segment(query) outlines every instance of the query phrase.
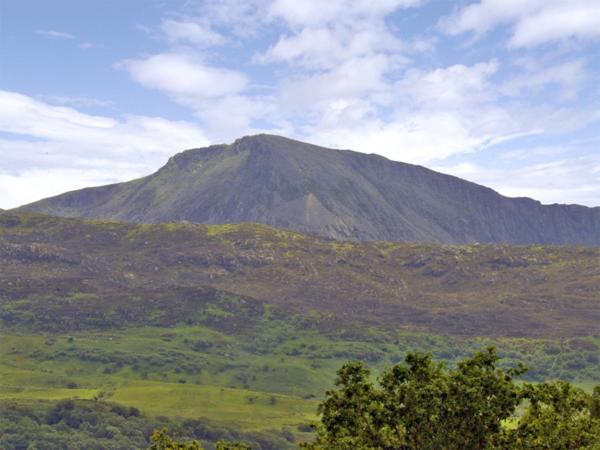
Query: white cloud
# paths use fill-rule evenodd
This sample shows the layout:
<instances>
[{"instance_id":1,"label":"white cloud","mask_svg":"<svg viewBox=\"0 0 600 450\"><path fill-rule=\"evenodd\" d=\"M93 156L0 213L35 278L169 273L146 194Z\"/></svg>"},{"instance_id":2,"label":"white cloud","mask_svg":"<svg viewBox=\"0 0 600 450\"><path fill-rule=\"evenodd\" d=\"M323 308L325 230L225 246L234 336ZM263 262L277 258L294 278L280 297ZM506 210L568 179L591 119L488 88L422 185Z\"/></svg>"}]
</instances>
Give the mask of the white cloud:
<instances>
[{"instance_id":1,"label":"white cloud","mask_svg":"<svg viewBox=\"0 0 600 450\"><path fill-rule=\"evenodd\" d=\"M406 117L399 117L388 123L375 119L356 124L352 127L344 127L341 123L328 129L318 125L310 136L310 140L317 143L338 148L344 148L383 155L393 160L407 162L424 164L458 154L471 152L486 144L488 136L474 134L464 121L452 114L437 112L438 113L416 114Z\"/></svg>"},{"instance_id":2,"label":"white cloud","mask_svg":"<svg viewBox=\"0 0 600 450\"><path fill-rule=\"evenodd\" d=\"M56 39L75 39L75 35L65 32L58 31L54 30L38 30L37 33L38 34L51 38Z\"/></svg>"},{"instance_id":3,"label":"white cloud","mask_svg":"<svg viewBox=\"0 0 600 450\"><path fill-rule=\"evenodd\" d=\"M162 22L161 28L169 41L173 43L180 43L180 42L192 44L201 47L207 47L221 44L225 42L224 36L214 31L209 24L201 21L183 20L178 21L169 19Z\"/></svg>"},{"instance_id":4,"label":"white cloud","mask_svg":"<svg viewBox=\"0 0 600 450\"><path fill-rule=\"evenodd\" d=\"M242 74L232 70L209 66L191 55L180 53L162 53L150 56L146 58L121 61L117 66L126 70L135 81L146 87L161 90L183 101L220 97L235 94L245 89L247 85L247 78Z\"/></svg>"},{"instance_id":5,"label":"white cloud","mask_svg":"<svg viewBox=\"0 0 600 450\"><path fill-rule=\"evenodd\" d=\"M97 186L113 183L117 180L104 170L95 171L91 169L84 171L77 169L35 169L33 170L24 170L16 174L9 174L0 172L0 186L1 206L5 209L16 207L36 201L43 197L49 197L73 190L80 189L84 187ZM119 175L128 175L120 171ZM43 191L39 187L43 185ZM135 172L130 173L135 176Z\"/></svg>"},{"instance_id":6,"label":"white cloud","mask_svg":"<svg viewBox=\"0 0 600 450\"><path fill-rule=\"evenodd\" d=\"M452 155L471 152L523 133L531 132L529 123L511 115L509 111L495 105L496 96L494 84L489 79L498 71L498 62L494 60L469 66L459 65L429 70L408 69L399 81L391 82L385 79L388 61L383 55L372 58L352 61L353 66L341 65L335 70L297 82L285 84L281 96L286 107L295 106L295 110L289 113L302 117L307 124L300 129L304 137L320 144L381 154L395 160L424 163L445 158Z\"/></svg>"},{"instance_id":7,"label":"white cloud","mask_svg":"<svg viewBox=\"0 0 600 450\"><path fill-rule=\"evenodd\" d=\"M451 166L437 166L436 170L470 180L493 188L502 194L511 197L530 197L547 204L554 203L576 203L592 206L600 206L600 186L598 182L598 168L600 168L600 156L591 155L589 156L576 156L566 159L561 159L542 162L524 163L519 167L511 168L501 165L495 168L484 167L471 163L464 162ZM528 152L531 150L522 150Z\"/></svg>"},{"instance_id":8,"label":"white cloud","mask_svg":"<svg viewBox=\"0 0 600 450\"><path fill-rule=\"evenodd\" d=\"M269 12L271 17L284 19L288 24L295 26L317 26L351 19L356 20L361 18L380 17L388 14L397 9L413 7L420 4L422 0L330 0L326 2L315 0L305 0L301 1L291 0L275 0L270 4Z\"/></svg>"},{"instance_id":9,"label":"white cloud","mask_svg":"<svg viewBox=\"0 0 600 450\"><path fill-rule=\"evenodd\" d=\"M409 68L397 82L391 82L382 75L387 72L385 64L377 65L375 61L360 61L350 68L342 65L336 70L284 85L281 95L283 106L279 108L304 126L295 128L295 133L308 140L319 144L381 154L395 160L426 164L453 156L470 153L521 137L537 135L561 135L584 127L600 119L600 112L589 107L559 108L548 104L530 105L518 98L514 100L501 91L499 82L494 79L500 69L500 63L495 59L471 65L455 65L427 70ZM528 86L526 80L515 80L511 87L511 96L538 83L567 83L568 76L577 71L567 64L550 71L545 79L531 77ZM383 56L380 62L388 61ZM360 67L370 68L361 71Z\"/></svg>"},{"instance_id":10,"label":"white cloud","mask_svg":"<svg viewBox=\"0 0 600 450\"><path fill-rule=\"evenodd\" d=\"M0 131L7 133L32 137L46 141L66 144L65 148L71 146L69 153L80 154L78 146L84 148L90 146L100 150L98 154L115 156L141 152L153 152L164 156L190 145L198 145L206 143L205 137L197 127L187 122L170 121L162 118L142 116L126 116L121 120L107 117L84 114L72 108L51 105L14 92L0 91Z\"/></svg>"},{"instance_id":11,"label":"white cloud","mask_svg":"<svg viewBox=\"0 0 600 450\"><path fill-rule=\"evenodd\" d=\"M172 121L161 118L141 116L126 116L120 119L84 114L72 108L52 105L14 92L0 91L0 132L9 133L13 137L0 139L0 153L3 163L0 169L0 207L7 208L45 196L76 187L84 187L91 183L102 184L125 180L146 174L163 164L167 157L185 148L200 147L208 143L202 131L192 123ZM40 182L38 176L52 183L47 185ZM31 188L22 188L27 183L31 184Z\"/></svg>"},{"instance_id":12,"label":"white cloud","mask_svg":"<svg viewBox=\"0 0 600 450\"><path fill-rule=\"evenodd\" d=\"M231 95L196 104L194 110L194 115L200 119L210 139L220 142L233 140L243 135L254 134L261 132L274 132L266 127L254 128L253 120L264 120L269 117L273 117L277 122L281 122L280 111L276 110L274 103L270 98L251 97L242 95Z\"/></svg>"},{"instance_id":13,"label":"white cloud","mask_svg":"<svg viewBox=\"0 0 600 450\"><path fill-rule=\"evenodd\" d=\"M254 36L266 23L268 7L272 2L272 0L247 0L243 1L235 0L204 0L199 2L193 10L198 15L206 18L212 23L217 23L228 27L231 34L235 36L242 37Z\"/></svg>"},{"instance_id":14,"label":"white cloud","mask_svg":"<svg viewBox=\"0 0 600 450\"><path fill-rule=\"evenodd\" d=\"M291 0L275 0L269 6L268 15L271 19L283 21L289 32L282 34L276 43L256 59L263 62L283 62L311 69L324 70L331 69L342 63L351 59L383 55L395 60L406 60L401 53L409 51L411 47L400 40L390 29L385 21L385 17L397 10L417 6L421 0L380 0L376 1L354 0L333 0L326 2L308 0L300 2Z\"/></svg>"},{"instance_id":15,"label":"white cloud","mask_svg":"<svg viewBox=\"0 0 600 450\"><path fill-rule=\"evenodd\" d=\"M538 66L530 68L523 73L512 77L503 83L502 90L509 95L523 95L529 93L537 93L547 87L551 87L558 96L559 100L572 100L576 99L588 77L585 67L585 62L582 58L560 64L547 66Z\"/></svg>"},{"instance_id":16,"label":"white cloud","mask_svg":"<svg viewBox=\"0 0 600 450\"><path fill-rule=\"evenodd\" d=\"M41 96L42 100L49 102L53 104L66 105L76 107L89 107L110 108L115 106L115 103L113 101L97 99L84 96L75 96L53 95L44 95L46 96Z\"/></svg>"},{"instance_id":17,"label":"white cloud","mask_svg":"<svg viewBox=\"0 0 600 450\"><path fill-rule=\"evenodd\" d=\"M448 34L456 35L467 32L474 32L476 36L480 36L492 30L497 26L509 24L513 26L512 34L508 44L513 47L530 47L573 38L583 40L600 38L600 3L596 0L483 0L479 2L470 4L449 17L440 20L440 28Z\"/></svg>"},{"instance_id":18,"label":"white cloud","mask_svg":"<svg viewBox=\"0 0 600 450\"><path fill-rule=\"evenodd\" d=\"M256 117L264 117L267 106L262 99L244 94L249 82L245 75L236 71L212 66L189 54L177 53L161 53L143 59L122 61L116 66L128 71L133 80L146 87L163 91L179 104L192 109L195 116L201 119L204 130L211 139L231 139L239 137L235 134L247 134L253 131L252 122Z\"/></svg>"},{"instance_id":19,"label":"white cloud","mask_svg":"<svg viewBox=\"0 0 600 450\"><path fill-rule=\"evenodd\" d=\"M591 40L600 39L600 3L595 0L584 0L586 1L563 2L543 8L538 12L519 21L516 26L509 44L514 47L530 47L546 43L573 38L584 40L591 39Z\"/></svg>"},{"instance_id":20,"label":"white cloud","mask_svg":"<svg viewBox=\"0 0 600 450\"><path fill-rule=\"evenodd\" d=\"M480 35L486 33L494 28L498 25L512 22L556 0L482 0L479 2L472 3L458 11L450 17L443 18L440 22L440 28L444 31L450 34L455 35L470 31Z\"/></svg>"},{"instance_id":21,"label":"white cloud","mask_svg":"<svg viewBox=\"0 0 600 450\"><path fill-rule=\"evenodd\" d=\"M311 76L302 77L298 79L283 82L281 94L283 103L306 109L319 108L328 102L370 95L374 92L387 90L388 86L383 77L384 73L390 68L390 61L385 56L376 55L370 57L351 59L328 71Z\"/></svg>"},{"instance_id":22,"label":"white cloud","mask_svg":"<svg viewBox=\"0 0 600 450\"><path fill-rule=\"evenodd\" d=\"M495 97L495 87L490 81L490 77L494 75L500 66L497 60L490 61L479 63L472 66L457 65L425 71L417 69L409 69L406 74L395 86L395 92L405 98L410 98L413 105L420 107L427 107L460 109L489 101Z\"/></svg>"},{"instance_id":23,"label":"white cloud","mask_svg":"<svg viewBox=\"0 0 600 450\"><path fill-rule=\"evenodd\" d=\"M359 29L340 27L304 28L297 34L280 37L277 43L268 49L266 53L258 59L263 62L278 62L297 63L308 68L321 69L326 69L335 67L339 64L350 59L392 52L399 52L405 49L404 44L381 25Z\"/></svg>"}]
</instances>

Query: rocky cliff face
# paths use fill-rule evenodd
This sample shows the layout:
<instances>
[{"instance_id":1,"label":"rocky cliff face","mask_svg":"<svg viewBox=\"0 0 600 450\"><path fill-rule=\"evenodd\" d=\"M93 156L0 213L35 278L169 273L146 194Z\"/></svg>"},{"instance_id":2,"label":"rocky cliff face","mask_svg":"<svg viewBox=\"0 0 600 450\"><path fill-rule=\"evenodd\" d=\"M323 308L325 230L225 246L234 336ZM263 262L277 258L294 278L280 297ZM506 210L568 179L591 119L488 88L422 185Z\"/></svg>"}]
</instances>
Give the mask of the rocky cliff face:
<instances>
[{"instance_id":1,"label":"rocky cliff face","mask_svg":"<svg viewBox=\"0 0 600 450\"><path fill-rule=\"evenodd\" d=\"M527 243L600 245L600 209L573 205L545 205L528 198L506 198L488 188L418 166L387 160L381 156L327 149L277 136L260 135L242 138L229 145L219 145L185 151L172 157L166 165L154 174L131 182L71 192L24 206L19 209L62 216L111 219L137 223L155 223L184 220L205 223L256 222L346 240L398 240L445 243Z\"/></svg>"}]
</instances>

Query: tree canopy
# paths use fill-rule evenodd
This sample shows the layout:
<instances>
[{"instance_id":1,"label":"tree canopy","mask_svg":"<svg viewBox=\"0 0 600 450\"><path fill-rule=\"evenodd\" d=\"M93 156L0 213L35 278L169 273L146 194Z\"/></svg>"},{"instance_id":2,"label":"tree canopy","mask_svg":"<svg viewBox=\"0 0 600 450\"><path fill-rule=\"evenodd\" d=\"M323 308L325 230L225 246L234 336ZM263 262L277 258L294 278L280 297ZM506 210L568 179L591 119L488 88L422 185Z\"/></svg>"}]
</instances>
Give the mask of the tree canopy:
<instances>
[{"instance_id":1,"label":"tree canopy","mask_svg":"<svg viewBox=\"0 0 600 450\"><path fill-rule=\"evenodd\" d=\"M448 450L505 449L600 449L599 387L592 396L566 382L535 384L520 384L514 380L526 370L522 366L505 370L498 365L499 358L494 348L489 348L461 362L453 370L433 361L430 356L413 353L407 355L404 362L387 369L374 384L370 372L361 362L346 363L338 372L336 383L337 389L326 392L326 398L320 407L321 422L317 427L316 442L302 445L307 450L431 450L444 448Z\"/></svg>"},{"instance_id":2,"label":"tree canopy","mask_svg":"<svg viewBox=\"0 0 600 450\"><path fill-rule=\"evenodd\" d=\"M168 430L165 428L154 431L151 438L151 445L149 450L204 450L198 441L192 441L188 442L174 438L168 435ZM252 447L244 443L238 442L228 442L220 440L216 443L215 450L252 450Z\"/></svg>"}]
</instances>

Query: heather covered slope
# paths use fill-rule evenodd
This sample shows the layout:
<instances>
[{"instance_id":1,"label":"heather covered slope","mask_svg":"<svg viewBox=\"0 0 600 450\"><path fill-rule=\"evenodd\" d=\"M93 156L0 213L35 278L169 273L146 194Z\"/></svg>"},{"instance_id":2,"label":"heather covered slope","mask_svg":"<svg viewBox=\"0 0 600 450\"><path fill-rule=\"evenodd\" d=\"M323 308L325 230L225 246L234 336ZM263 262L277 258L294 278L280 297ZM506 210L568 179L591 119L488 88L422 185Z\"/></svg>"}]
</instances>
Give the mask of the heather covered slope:
<instances>
[{"instance_id":1,"label":"heather covered slope","mask_svg":"<svg viewBox=\"0 0 600 450\"><path fill-rule=\"evenodd\" d=\"M345 240L378 240L447 243L573 244L600 245L600 209L573 205L544 205L527 198L506 198L488 188L418 166L388 160L380 156L327 149L277 136L259 135L240 139L229 145L220 145L185 151L175 156L155 174L131 182L71 192L24 206L21 210L71 217L98 218L138 223L160 223L184 220L208 224L253 222Z\"/></svg>"},{"instance_id":2,"label":"heather covered slope","mask_svg":"<svg viewBox=\"0 0 600 450\"><path fill-rule=\"evenodd\" d=\"M140 225L55 218L37 215L6 213L0 215L0 318L7 326L24 320L39 329L107 328L149 323L164 326L227 318L228 326L235 329L258 326L267 310L279 316L309 318L321 329L352 330L359 325L391 330L405 329L453 335L559 337L597 334L600 321L600 249L575 247L510 246L494 245L448 246L381 242L343 243L252 224L211 226L179 223L159 225Z\"/></svg>"},{"instance_id":3,"label":"heather covered slope","mask_svg":"<svg viewBox=\"0 0 600 450\"><path fill-rule=\"evenodd\" d=\"M91 428L73 429L29 420L61 407L60 399L79 399L75 409L102 408L118 412L134 407L141 411L139 424L161 424L207 443L223 437L249 440L255 449L286 449L309 437L305 423L315 419L317 401L332 385L336 369L348 359L364 361L377 372L402 359L408 351L428 351L451 365L478 349L495 344L509 366L523 360L532 370L526 375L531 380L570 379L588 388L600 378L599 348L600 248L487 245L434 245L380 242L340 242L254 224L209 225L177 223L143 225L51 217L26 213L0 213L0 411L13 411L0 424L3 442L43 442L59 432L70 439L103 439L107 423L114 432L129 426L113 414ZM140 432L134 437L141 442L148 437Z\"/></svg>"}]
</instances>

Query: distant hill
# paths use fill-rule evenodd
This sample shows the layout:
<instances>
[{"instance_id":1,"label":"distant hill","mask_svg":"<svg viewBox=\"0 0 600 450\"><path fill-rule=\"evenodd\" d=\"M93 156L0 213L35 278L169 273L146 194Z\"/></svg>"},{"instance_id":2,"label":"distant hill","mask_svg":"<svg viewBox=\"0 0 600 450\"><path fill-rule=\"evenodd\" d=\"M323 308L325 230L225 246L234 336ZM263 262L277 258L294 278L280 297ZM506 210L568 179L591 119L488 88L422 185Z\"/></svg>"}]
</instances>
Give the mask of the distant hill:
<instances>
[{"instance_id":1,"label":"distant hill","mask_svg":"<svg viewBox=\"0 0 600 450\"><path fill-rule=\"evenodd\" d=\"M600 379L600 307L600 248L573 246L445 245L398 242L343 242L250 223L218 225L186 223L136 224L8 212L0 217L0 449L30 448L33 441L56 448L122 448L147 448L132 442L150 434L150 417L182 436L206 440L234 437L251 443L253 448L286 450L311 437L305 425L314 421L318 401L333 385L336 371L346 360L361 360L376 373L405 359L407 352L431 352L434 358L453 366L471 352L495 345L507 368L523 361L531 370L524 375L535 382L567 378L591 389ZM131 414L131 406L142 414Z\"/></svg>"},{"instance_id":2,"label":"distant hill","mask_svg":"<svg viewBox=\"0 0 600 450\"><path fill-rule=\"evenodd\" d=\"M138 223L158 223L184 220L209 224L243 222L255 222L343 240L376 240L451 243L571 244L600 245L600 209L574 205L544 205L529 198L507 198L488 188L422 167L389 160L380 156L328 149L272 135L243 137L230 145L219 145L185 151L172 157L167 164L154 174L129 182L74 191L27 205L19 209L69 217L98 218Z\"/></svg>"},{"instance_id":3,"label":"distant hill","mask_svg":"<svg viewBox=\"0 0 600 450\"><path fill-rule=\"evenodd\" d=\"M380 242L342 242L280 230L258 224L206 225L180 223L142 225L60 218L28 214L0 213L0 324L50 330L105 329L130 325L174 326L179 323L209 322L229 331L264 326L265 316L289 321L294 317L309 328L315 326L325 331L357 333L370 327L391 330L410 329L449 335L566 337L598 334L600 311L598 307L600 248L487 245L452 246Z\"/></svg>"}]
</instances>

